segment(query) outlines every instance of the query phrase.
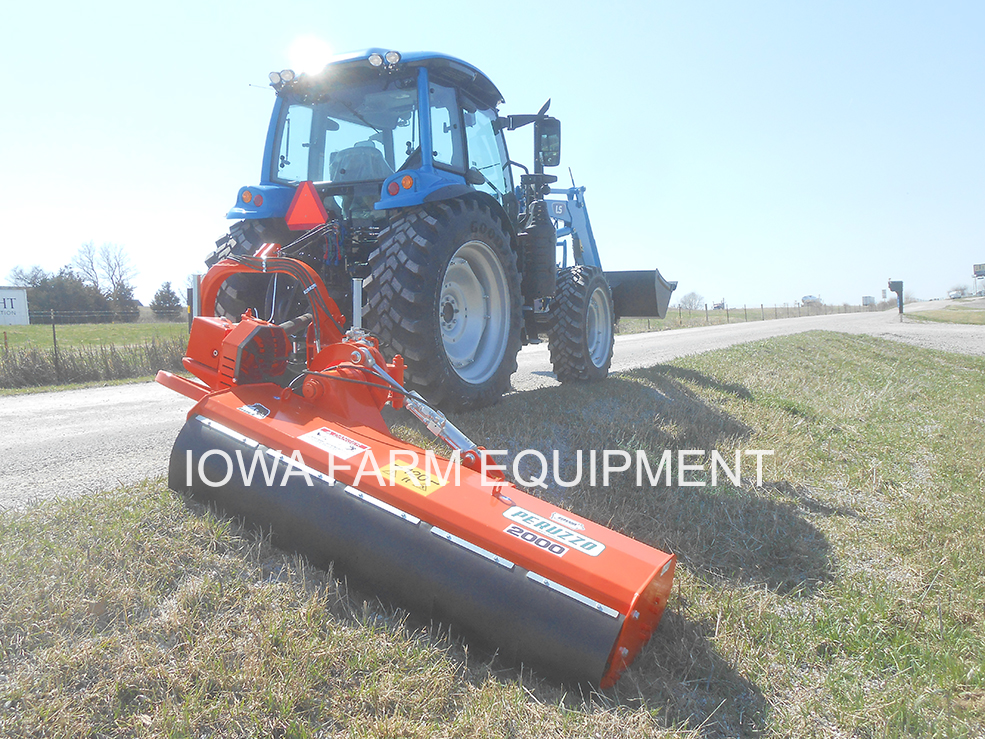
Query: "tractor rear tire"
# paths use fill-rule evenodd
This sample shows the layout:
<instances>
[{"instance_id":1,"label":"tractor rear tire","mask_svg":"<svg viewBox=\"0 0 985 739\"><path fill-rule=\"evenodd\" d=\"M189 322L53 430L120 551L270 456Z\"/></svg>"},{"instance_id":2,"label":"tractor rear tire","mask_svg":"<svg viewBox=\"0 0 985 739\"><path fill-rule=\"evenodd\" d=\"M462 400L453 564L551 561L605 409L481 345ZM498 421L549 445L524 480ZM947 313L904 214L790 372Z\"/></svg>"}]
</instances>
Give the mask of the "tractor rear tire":
<instances>
[{"instance_id":1,"label":"tractor rear tire","mask_svg":"<svg viewBox=\"0 0 985 739\"><path fill-rule=\"evenodd\" d=\"M548 318L548 335L551 360L556 377L561 382L602 380L607 376L611 364L614 342L614 312L611 291L601 269L585 266L576 266L559 270L555 294L551 302Z\"/></svg>"},{"instance_id":2,"label":"tractor rear tire","mask_svg":"<svg viewBox=\"0 0 985 739\"><path fill-rule=\"evenodd\" d=\"M227 256L251 256L262 244L274 242L284 245L294 238L285 226L274 221L245 220L234 223L227 234L216 242L216 249L206 260L206 264L210 267ZM269 318L263 314L270 280L270 275L250 274L236 274L229 277L219 289L214 310L215 315L237 322L248 308L252 308L256 317ZM204 313L208 314L210 309L203 306Z\"/></svg>"},{"instance_id":3,"label":"tractor rear tire","mask_svg":"<svg viewBox=\"0 0 985 739\"><path fill-rule=\"evenodd\" d=\"M400 353L406 361L406 384L420 392L428 402L448 410L474 409L494 404L510 387L510 378L517 368L522 310L516 257L506 227L487 205L473 198L437 202L403 212L392 219L370 261L374 270L364 289L366 297L365 326L379 337L387 354Z\"/></svg>"}]
</instances>

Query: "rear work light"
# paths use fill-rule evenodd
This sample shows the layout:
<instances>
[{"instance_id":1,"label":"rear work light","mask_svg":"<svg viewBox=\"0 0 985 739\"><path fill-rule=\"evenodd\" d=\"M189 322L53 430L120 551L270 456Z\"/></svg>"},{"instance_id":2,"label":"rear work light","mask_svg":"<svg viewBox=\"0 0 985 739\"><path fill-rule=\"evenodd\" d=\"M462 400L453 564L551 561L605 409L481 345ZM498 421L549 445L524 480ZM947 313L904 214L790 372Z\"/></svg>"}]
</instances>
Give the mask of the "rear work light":
<instances>
[{"instance_id":1,"label":"rear work light","mask_svg":"<svg viewBox=\"0 0 985 739\"><path fill-rule=\"evenodd\" d=\"M402 57L399 52L391 50L382 55L376 51L369 55L368 61L372 67L381 67L385 64L388 69L391 69L400 63Z\"/></svg>"}]
</instances>

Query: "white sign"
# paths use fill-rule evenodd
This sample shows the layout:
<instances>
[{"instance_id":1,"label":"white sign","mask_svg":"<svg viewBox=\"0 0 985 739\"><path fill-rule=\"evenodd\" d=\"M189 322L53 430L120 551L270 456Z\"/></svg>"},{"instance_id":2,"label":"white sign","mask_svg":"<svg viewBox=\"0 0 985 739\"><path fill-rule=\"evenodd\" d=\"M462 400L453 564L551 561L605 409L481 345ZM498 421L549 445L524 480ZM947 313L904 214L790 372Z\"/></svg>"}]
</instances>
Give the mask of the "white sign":
<instances>
[{"instance_id":1,"label":"white sign","mask_svg":"<svg viewBox=\"0 0 985 739\"><path fill-rule=\"evenodd\" d=\"M0 325L29 325L29 318L26 288L10 287L0 287Z\"/></svg>"},{"instance_id":2,"label":"white sign","mask_svg":"<svg viewBox=\"0 0 985 739\"><path fill-rule=\"evenodd\" d=\"M333 456L344 459L348 459L360 453L367 451L370 447L327 427L323 427L297 437L311 444L326 450Z\"/></svg>"}]
</instances>

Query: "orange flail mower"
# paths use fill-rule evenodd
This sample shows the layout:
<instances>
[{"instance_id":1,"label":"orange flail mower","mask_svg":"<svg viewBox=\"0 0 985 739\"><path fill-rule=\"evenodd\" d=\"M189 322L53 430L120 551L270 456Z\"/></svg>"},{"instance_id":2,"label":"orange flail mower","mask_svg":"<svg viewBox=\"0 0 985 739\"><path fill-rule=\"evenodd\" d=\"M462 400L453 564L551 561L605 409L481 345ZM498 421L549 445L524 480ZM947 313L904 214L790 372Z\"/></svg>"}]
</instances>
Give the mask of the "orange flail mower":
<instances>
[{"instance_id":1,"label":"orange flail mower","mask_svg":"<svg viewBox=\"0 0 985 739\"><path fill-rule=\"evenodd\" d=\"M404 390L402 358L386 361L375 339L358 325L343 331L344 319L317 274L302 261L277 256L276 246L265 246L253 257L230 257L213 266L202 282L202 306L213 306L220 286L231 274L270 273L293 280L306 295L309 311L279 326L245 314L238 323L215 317L195 317L184 364L195 380L160 371L157 382L196 401L173 447L169 468L169 487L216 503L220 508L271 529L279 546L300 551L321 566L333 561L337 570L420 615L456 625L506 658L567 680L611 687L649 639L661 617L672 586L675 557L529 495L505 480L494 461L416 393ZM387 404L407 408L454 451L442 457L393 437L380 411ZM354 283L354 303L361 299Z\"/></svg>"}]
</instances>

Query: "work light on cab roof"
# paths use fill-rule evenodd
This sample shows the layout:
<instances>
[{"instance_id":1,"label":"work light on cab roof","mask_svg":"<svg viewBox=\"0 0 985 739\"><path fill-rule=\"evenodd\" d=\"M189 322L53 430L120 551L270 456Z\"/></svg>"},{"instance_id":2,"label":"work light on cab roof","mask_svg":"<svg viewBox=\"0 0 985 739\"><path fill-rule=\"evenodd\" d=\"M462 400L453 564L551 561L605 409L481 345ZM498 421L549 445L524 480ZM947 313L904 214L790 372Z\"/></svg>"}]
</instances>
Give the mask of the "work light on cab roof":
<instances>
[{"instance_id":1,"label":"work light on cab roof","mask_svg":"<svg viewBox=\"0 0 985 739\"><path fill-rule=\"evenodd\" d=\"M291 82L297 77L294 71L290 69L285 69L278 72L271 72L268 76L272 85L276 86Z\"/></svg>"},{"instance_id":2,"label":"work light on cab roof","mask_svg":"<svg viewBox=\"0 0 985 739\"><path fill-rule=\"evenodd\" d=\"M391 50L383 54L376 52L371 53L368 58L369 63L374 67L382 67L385 63L388 67L392 67L398 64L401 60L401 56L399 52Z\"/></svg>"}]
</instances>

